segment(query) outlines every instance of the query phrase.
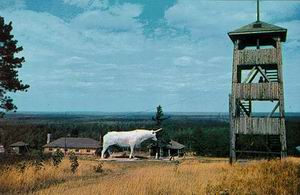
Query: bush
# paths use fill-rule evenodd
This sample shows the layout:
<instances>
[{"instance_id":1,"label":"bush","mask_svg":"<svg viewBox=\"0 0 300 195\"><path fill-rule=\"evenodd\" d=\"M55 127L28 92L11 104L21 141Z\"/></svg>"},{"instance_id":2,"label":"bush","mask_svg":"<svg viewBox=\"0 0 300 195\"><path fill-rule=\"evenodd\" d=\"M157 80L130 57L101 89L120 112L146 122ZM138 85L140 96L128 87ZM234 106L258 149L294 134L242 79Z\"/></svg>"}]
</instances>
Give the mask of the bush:
<instances>
[{"instance_id":1,"label":"bush","mask_svg":"<svg viewBox=\"0 0 300 195\"><path fill-rule=\"evenodd\" d=\"M57 150L53 153L52 157L53 163L54 166L58 166L61 162L64 156L63 152L59 150Z\"/></svg>"},{"instance_id":2,"label":"bush","mask_svg":"<svg viewBox=\"0 0 300 195\"><path fill-rule=\"evenodd\" d=\"M103 168L103 162L99 162L98 164L94 166L94 171L97 173L102 173L104 171Z\"/></svg>"},{"instance_id":3,"label":"bush","mask_svg":"<svg viewBox=\"0 0 300 195\"><path fill-rule=\"evenodd\" d=\"M31 154L33 158L33 165L38 169L40 169L45 165L43 164L44 158L43 154L41 150L33 150L31 153Z\"/></svg>"},{"instance_id":4,"label":"bush","mask_svg":"<svg viewBox=\"0 0 300 195\"><path fill-rule=\"evenodd\" d=\"M26 163L24 161L17 164L17 170L21 172L22 173L23 173L26 167Z\"/></svg>"},{"instance_id":5,"label":"bush","mask_svg":"<svg viewBox=\"0 0 300 195\"><path fill-rule=\"evenodd\" d=\"M202 129L204 130L199 129L193 133L193 140L198 140L193 143L193 151L195 151L198 155L213 156L224 157L228 156L229 146L229 129L225 127L221 128L212 128Z\"/></svg>"},{"instance_id":6,"label":"bush","mask_svg":"<svg viewBox=\"0 0 300 195\"><path fill-rule=\"evenodd\" d=\"M74 152L70 152L69 155L69 159L71 163L71 170L73 174L75 173L79 165L77 156L76 156Z\"/></svg>"}]
</instances>

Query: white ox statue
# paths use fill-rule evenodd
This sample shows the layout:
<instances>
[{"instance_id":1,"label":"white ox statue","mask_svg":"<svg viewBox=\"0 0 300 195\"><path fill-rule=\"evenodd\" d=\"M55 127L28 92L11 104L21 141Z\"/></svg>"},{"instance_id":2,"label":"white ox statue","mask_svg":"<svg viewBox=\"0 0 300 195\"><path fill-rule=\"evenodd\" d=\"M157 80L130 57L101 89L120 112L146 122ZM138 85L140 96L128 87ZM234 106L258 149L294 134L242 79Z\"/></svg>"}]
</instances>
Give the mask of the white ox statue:
<instances>
[{"instance_id":1,"label":"white ox statue","mask_svg":"<svg viewBox=\"0 0 300 195\"><path fill-rule=\"evenodd\" d=\"M134 149L135 146L139 146L142 142L148 139L153 139L151 140L157 141L156 134L159 131L163 129L161 128L157 130L150 130L138 129L131 131L123 131L119 132L113 131L108 133L104 135L103 140L103 148L101 154L101 158L104 158L104 155L109 146L116 145L120 146L121 147L130 147L131 150L129 158L132 158Z\"/></svg>"}]
</instances>

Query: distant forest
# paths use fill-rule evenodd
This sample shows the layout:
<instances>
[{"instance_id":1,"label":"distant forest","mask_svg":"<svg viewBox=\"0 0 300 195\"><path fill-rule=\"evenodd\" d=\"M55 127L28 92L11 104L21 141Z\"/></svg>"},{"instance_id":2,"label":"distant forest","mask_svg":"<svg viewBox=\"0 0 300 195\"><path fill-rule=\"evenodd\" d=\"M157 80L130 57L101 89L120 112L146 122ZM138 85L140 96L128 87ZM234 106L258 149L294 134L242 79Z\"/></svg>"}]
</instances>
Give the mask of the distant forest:
<instances>
[{"instance_id":1,"label":"distant forest","mask_svg":"<svg viewBox=\"0 0 300 195\"><path fill-rule=\"evenodd\" d=\"M23 141L29 143L32 150L40 150L46 143L47 132L52 134L52 140L62 137L68 136L75 137L87 137L99 140L107 131L120 131L131 130L139 128L152 129L156 129L155 122L151 119L151 115L135 115L131 114L117 115L108 115L60 114L16 114L12 115L8 115L3 119L0 120L0 144L2 144L8 149L9 145L17 141ZM172 115L169 119L164 121L162 125L163 129L162 133L158 135L159 138L167 140L172 139L186 145L186 151L194 152L199 155L224 157L229 155L229 124L226 117L217 115L212 116L198 115ZM300 116L290 116L286 119L288 155L297 155L296 146L300 145ZM251 144L251 139L249 139L249 144Z\"/></svg>"}]
</instances>

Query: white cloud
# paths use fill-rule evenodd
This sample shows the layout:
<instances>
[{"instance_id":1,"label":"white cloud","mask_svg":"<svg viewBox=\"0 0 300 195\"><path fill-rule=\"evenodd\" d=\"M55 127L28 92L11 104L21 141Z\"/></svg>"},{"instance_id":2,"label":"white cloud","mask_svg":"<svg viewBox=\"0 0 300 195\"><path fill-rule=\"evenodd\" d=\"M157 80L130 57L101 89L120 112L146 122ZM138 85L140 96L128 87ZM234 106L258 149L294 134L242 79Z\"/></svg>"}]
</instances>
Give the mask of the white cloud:
<instances>
[{"instance_id":1,"label":"white cloud","mask_svg":"<svg viewBox=\"0 0 300 195\"><path fill-rule=\"evenodd\" d=\"M32 84L28 94L16 96L16 100L20 102L20 108L24 110L31 110L34 99L39 110L48 110L54 107L58 110L82 110L127 111L131 108L124 105L132 105L136 111L145 110L145 105L168 104L187 97L198 97L185 105L195 105L191 107L185 106L185 110L199 110L203 111L227 109L227 95L230 91L232 44L226 33L255 19L255 11L251 7L241 11L241 5L228 6L221 2L212 3L199 1L181 0L165 12L165 18L172 31L181 28L191 32L191 36L186 35L159 36L150 38L144 34L144 27L137 18L142 14L143 6L136 4L119 4L105 8L105 1L65 0L66 3L84 8L84 12L78 15L68 22L45 12L37 12L26 10L2 11L7 21L12 20L14 28L13 33L15 37L24 48L25 64L21 71L22 80L27 83ZM296 26L297 22L291 23L282 23L290 28L289 37L291 41L287 45L297 45L299 30ZM202 105L198 102L212 101L215 97L225 97L217 101L217 106ZM158 29L155 33L162 34L167 27ZM245 3L254 5L253 1ZM93 3L101 3L97 5Z\"/></svg>"},{"instance_id":2,"label":"white cloud","mask_svg":"<svg viewBox=\"0 0 300 195\"><path fill-rule=\"evenodd\" d=\"M80 7L86 7L91 4L94 0L63 0L64 2L64 3L77 6Z\"/></svg>"},{"instance_id":3,"label":"white cloud","mask_svg":"<svg viewBox=\"0 0 300 195\"><path fill-rule=\"evenodd\" d=\"M137 21L136 17L140 15L142 11L142 7L137 5L129 4L123 4L121 5L117 5L105 10L98 9L94 10L89 10L79 15L72 20L71 25L75 28L89 29L93 29L111 31L135 31L140 30L141 24Z\"/></svg>"},{"instance_id":4,"label":"white cloud","mask_svg":"<svg viewBox=\"0 0 300 195\"><path fill-rule=\"evenodd\" d=\"M233 29L235 24L244 24L250 21L252 17L254 21L255 15L254 10L250 12L249 7L242 11L236 3L214 1L214 2L203 1L187 0L179 0L179 2L167 10L165 14L165 18L170 25L175 27L185 29L191 32L193 36L195 36L199 38L204 36L205 37L210 36L212 37ZM245 2L248 6L252 4L252 2Z\"/></svg>"},{"instance_id":5,"label":"white cloud","mask_svg":"<svg viewBox=\"0 0 300 195\"><path fill-rule=\"evenodd\" d=\"M282 26L283 26L288 29L287 38L287 48L296 51L297 53L299 52L300 44L300 20L293 20L291 21L285 22L278 24Z\"/></svg>"},{"instance_id":6,"label":"white cloud","mask_svg":"<svg viewBox=\"0 0 300 195\"><path fill-rule=\"evenodd\" d=\"M184 67L189 66L193 66L198 65L196 66L203 65L203 62L198 59L192 58L194 57L186 56L182 56L174 59L174 63L175 65Z\"/></svg>"},{"instance_id":7,"label":"white cloud","mask_svg":"<svg viewBox=\"0 0 300 195\"><path fill-rule=\"evenodd\" d=\"M12 10L22 9L26 7L25 0L0 0L0 10L5 9L13 11Z\"/></svg>"},{"instance_id":8,"label":"white cloud","mask_svg":"<svg viewBox=\"0 0 300 195\"><path fill-rule=\"evenodd\" d=\"M108 0L62 0L67 4L72 5L85 9L96 9L103 8L103 9L108 7L109 3L108 4Z\"/></svg>"},{"instance_id":9,"label":"white cloud","mask_svg":"<svg viewBox=\"0 0 300 195\"><path fill-rule=\"evenodd\" d=\"M165 14L165 18L170 25L172 26L190 31L197 38L220 36L220 33L225 33L247 24L256 20L256 7L255 2L247 1L242 2L242 1L237 2L235 1L228 2L224 1L213 1L211 2L207 1L185 0L179 0L178 3L168 9ZM300 2L262 2L261 15L262 21L272 22L281 21L294 16L297 14L297 10L300 6Z\"/></svg>"},{"instance_id":10,"label":"white cloud","mask_svg":"<svg viewBox=\"0 0 300 195\"><path fill-rule=\"evenodd\" d=\"M118 7L109 10L105 13L99 12L111 21L115 21L121 16L127 23L127 27L115 23L106 26L107 29L113 29L120 26L127 30L111 32L107 30L95 29L96 24L83 28L78 27L91 19L88 17L81 21L74 19L70 24L59 18L49 14L23 10L5 13L6 18L13 21L15 37L24 48L23 54L27 61L21 71L22 79L32 85L28 94L17 96L17 100L23 102L23 109L30 109L28 102L32 99L40 99L40 109L50 109L45 107L49 101L51 106L56 106L56 102L51 101L49 99L59 99L63 102L69 93L70 103L63 103L67 105L79 101L83 98L97 97L103 101L109 96L111 101L118 101L119 96L126 97L127 101L133 98L144 98L151 95L150 104L158 104L162 95L175 98L172 94L181 93L191 88L207 91L210 86L218 84L218 77L223 69L215 70L215 75L211 75L208 62L210 57L219 53L208 54L212 47L200 45L204 42L194 42L185 38L176 38L150 39L143 35L141 25L133 18L140 14L140 8L133 6L126 5L122 8ZM95 100L91 100L89 107L95 106ZM86 109L78 104L77 110ZM65 106L57 109L70 109ZM208 77L215 77L212 82ZM123 10L131 10L125 14ZM99 26L105 26L101 21ZM163 101L173 101L168 98ZM143 109L137 106L136 110ZM24 24L24 20L29 21Z\"/></svg>"},{"instance_id":11,"label":"white cloud","mask_svg":"<svg viewBox=\"0 0 300 195\"><path fill-rule=\"evenodd\" d=\"M297 15L299 12L300 2L298 1L273 1L263 1L261 4L261 9L263 13L261 19L264 21L272 21L270 22L285 21L292 19L290 18L297 16Z\"/></svg>"}]
</instances>

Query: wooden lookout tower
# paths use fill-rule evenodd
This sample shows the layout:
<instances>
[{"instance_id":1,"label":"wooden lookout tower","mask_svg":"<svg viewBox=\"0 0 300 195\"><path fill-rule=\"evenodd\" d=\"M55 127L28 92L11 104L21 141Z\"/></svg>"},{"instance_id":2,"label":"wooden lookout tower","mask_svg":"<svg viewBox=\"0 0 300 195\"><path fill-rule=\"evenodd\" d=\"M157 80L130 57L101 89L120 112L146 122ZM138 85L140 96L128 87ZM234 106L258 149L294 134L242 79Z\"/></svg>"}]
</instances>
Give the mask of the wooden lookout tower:
<instances>
[{"instance_id":1,"label":"wooden lookout tower","mask_svg":"<svg viewBox=\"0 0 300 195\"><path fill-rule=\"evenodd\" d=\"M283 78L282 69L282 58L281 43L286 41L287 29L260 21L259 12L259 0L257 0L257 21L242 27L234 31L227 33L234 44L232 74L232 91L229 98L230 122L230 162L236 161L238 157L244 154L257 154L266 156L273 155L283 157L287 155L285 122ZM257 136L261 138L263 147L258 147L252 144L252 142L246 143L243 140L246 136L254 138L254 142ZM256 112L254 108L257 103L260 107L269 108L266 113L265 111L261 113Z\"/></svg>"}]
</instances>

